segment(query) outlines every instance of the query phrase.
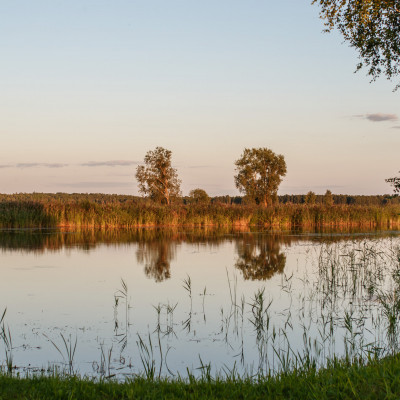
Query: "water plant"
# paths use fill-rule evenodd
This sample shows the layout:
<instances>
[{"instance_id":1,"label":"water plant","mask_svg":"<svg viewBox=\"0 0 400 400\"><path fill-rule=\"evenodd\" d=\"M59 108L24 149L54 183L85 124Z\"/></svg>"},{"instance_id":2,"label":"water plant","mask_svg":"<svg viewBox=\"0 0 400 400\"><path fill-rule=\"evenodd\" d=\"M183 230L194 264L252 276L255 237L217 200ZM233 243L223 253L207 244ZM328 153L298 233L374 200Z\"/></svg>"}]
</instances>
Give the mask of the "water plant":
<instances>
[{"instance_id":1,"label":"water plant","mask_svg":"<svg viewBox=\"0 0 400 400\"><path fill-rule=\"evenodd\" d=\"M66 339L62 333L60 334L64 348L65 352L61 350L62 346L59 346L51 339L45 334L43 335L54 347L59 353L68 367L68 373L73 376L74 372L74 364L73 366L77 345L77 335L74 342L71 335Z\"/></svg>"},{"instance_id":2,"label":"water plant","mask_svg":"<svg viewBox=\"0 0 400 400\"><path fill-rule=\"evenodd\" d=\"M188 274L187 276L188 277L183 280L183 288L187 291L190 301L190 313L192 310L192 283L191 278Z\"/></svg>"},{"instance_id":3,"label":"water plant","mask_svg":"<svg viewBox=\"0 0 400 400\"><path fill-rule=\"evenodd\" d=\"M0 338L3 342L5 347L6 367L8 373L12 375L13 367L13 356L12 349L13 351L12 338L10 328L5 326L4 320L6 313L7 309L6 307L0 319L0 323L1 327L0 330Z\"/></svg>"},{"instance_id":4,"label":"water plant","mask_svg":"<svg viewBox=\"0 0 400 400\"><path fill-rule=\"evenodd\" d=\"M115 375L111 373L112 367L112 354L113 348L112 344L109 350L105 349L104 343L100 343L100 352L101 350L100 359L100 363L94 362L93 364L93 368L99 375L101 380L102 379L110 379L116 376Z\"/></svg>"},{"instance_id":5,"label":"water plant","mask_svg":"<svg viewBox=\"0 0 400 400\"><path fill-rule=\"evenodd\" d=\"M115 308L118 307L119 301L121 299L123 300L125 307L125 316L126 326L130 325L129 324L129 318L128 320L129 314L128 315L129 306L128 291L128 287L125 281L121 277L121 289L119 289L115 292L114 296L115 302Z\"/></svg>"},{"instance_id":6,"label":"water plant","mask_svg":"<svg viewBox=\"0 0 400 400\"><path fill-rule=\"evenodd\" d=\"M139 351L140 357L142 364L145 376L147 380L153 381L155 377L156 367L155 361L154 357L153 346L150 333L149 332L147 343L143 340L139 333L138 338L137 344Z\"/></svg>"}]
</instances>

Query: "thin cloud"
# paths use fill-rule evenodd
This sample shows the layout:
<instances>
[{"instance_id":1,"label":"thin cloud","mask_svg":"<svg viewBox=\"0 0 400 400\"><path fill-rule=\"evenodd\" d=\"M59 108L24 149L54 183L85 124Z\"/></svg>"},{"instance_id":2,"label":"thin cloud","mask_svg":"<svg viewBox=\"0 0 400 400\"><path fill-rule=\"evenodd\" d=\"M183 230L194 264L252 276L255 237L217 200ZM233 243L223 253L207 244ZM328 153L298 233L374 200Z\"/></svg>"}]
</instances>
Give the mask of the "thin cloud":
<instances>
[{"instance_id":1,"label":"thin cloud","mask_svg":"<svg viewBox=\"0 0 400 400\"><path fill-rule=\"evenodd\" d=\"M400 129L400 126L393 126L392 129Z\"/></svg>"},{"instance_id":2,"label":"thin cloud","mask_svg":"<svg viewBox=\"0 0 400 400\"><path fill-rule=\"evenodd\" d=\"M33 168L37 167L54 168L62 168L68 166L68 164L56 163L18 163L14 165L17 168Z\"/></svg>"},{"instance_id":3,"label":"thin cloud","mask_svg":"<svg viewBox=\"0 0 400 400\"><path fill-rule=\"evenodd\" d=\"M133 186L133 182L111 182L113 181L93 182L88 181L86 182L79 182L67 183L63 183L62 186L66 187L75 188L79 188L83 189L88 188L92 189L93 188L119 188L124 187L124 188Z\"/></svg>"},{"instance_id":4,"label":"thin cloud","mask_svg":"<svg viewBox=\"0 0 400 400\"><path fill-rule=\"evenodd\" d=\"M136 161L124 160L111 160L109 161L100 162L90 161L85 163L77 164L55 163L46 163L36 162L8 164L1 164L0 169L7 168L18 168L22 169L29 168L62 168L67 167L73 165L88 167L98 167L105 166L109 167L122 166L130 166L140 164Z\"/></svg>"},{"instance_id":5,"label":"thin cloud","mask_svg":"<svg viewBox=\"0 0 400 400\"><path fill-rule=\"evenodd\" d=\"M216 166L210 165L191 165L193 166L189 166L186 168L193 169L199 169L212 168L216 168Z\"/></svg>"},{"instance_id":6,"label":"thin cloud","mask_svg":"<svg viewBox=\"0 0 400 400\"><path fill-rule=\"evenodd\" d=\"M90 161L89 162L80 164L80 166L93 167L98 167L105 166L109 167L122 166L128 166L137 165L138 163L137 161L123 160L111 160L109 161L104 161L100 162Z\"/></svg>"},{"instance_id":7,"label":"thin cloud","mask_svg":"<svg viewBox=\"0 0 400 400\"><path fill-rule=\"evenodd\" d=\"M195 188L203 188L205 191L208 188L217 188L219 189L221 187L220 184L206 184L204 185L200 183L190 183L190 182L186 185Z\"/></svg>"},{"instance_id":8,"label":"thin cloud","mask_svg":"<svg viewBox=\"0 0 400 400\"><path fill-rule=\"evenodd\" d=\"M365 119L374 122L395 121L397 121L399 117L395 114L375 113L370 114L354 115L354 117L359 118Z\"/></svg>"}]
</instances>

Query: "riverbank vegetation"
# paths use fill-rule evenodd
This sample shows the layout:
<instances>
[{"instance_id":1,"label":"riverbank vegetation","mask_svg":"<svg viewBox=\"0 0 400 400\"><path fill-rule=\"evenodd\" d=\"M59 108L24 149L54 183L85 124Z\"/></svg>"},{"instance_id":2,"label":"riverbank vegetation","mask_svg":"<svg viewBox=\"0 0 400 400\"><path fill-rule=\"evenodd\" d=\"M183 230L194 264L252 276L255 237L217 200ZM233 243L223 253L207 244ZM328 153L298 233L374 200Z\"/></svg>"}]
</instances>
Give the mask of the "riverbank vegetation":
<instances>
[{"instance_id":1,"label":"riverbank vegetation","mask_svg":"<svg viewBox=\"0 0 400 400\"><path fill-rule=\"evenodd\" d=\"M135 398L158 399L162 398L211 399L222 398L237 399L355 399L394 399L400 397L400 355L395 355L381 360L372 359L367 362L358 361L334 360L325 368L318 370L312 367L298 369L275 376L258 377L254 379L239 378L234 375L223 378L211 378L205 373L199 380L192 377L176 379L149 379L140 377L120 383L111 380L95 381L86 378L54 376L15 377L6 374L0 375L0 399L7 399L131 399Z\"/></svg>"},{"instance_id":2,"label":"riverbank vegetation","mask_svg":"<svg viewBox=\"0 0 400 400\"><path fill-rule=\"evenodd\" d=\"M221 226L255 226L289 228L300 226L358 226L388 228L400 226L400 203L397 197L373 196L367 197L363 205L363 196L351 196L354 202L338 204L333 195L334 205L321 203L319 197L323 200L324 196L317 196L314 204L292 202L290 196L281 196L270 208L245 203L243 198L218 198L212 198L209 204L186 202L185 198L171 205L156 204L147 199L133 196L96 194L48 194L35 193L29 194L0 195L0 228L52 227L68 226L73 227L122 227L153 226L204 226L208 225ZM302 201L299 196L292 199ZM341 196L339 200L349 196Z\"/></svg>"}]
</instances>

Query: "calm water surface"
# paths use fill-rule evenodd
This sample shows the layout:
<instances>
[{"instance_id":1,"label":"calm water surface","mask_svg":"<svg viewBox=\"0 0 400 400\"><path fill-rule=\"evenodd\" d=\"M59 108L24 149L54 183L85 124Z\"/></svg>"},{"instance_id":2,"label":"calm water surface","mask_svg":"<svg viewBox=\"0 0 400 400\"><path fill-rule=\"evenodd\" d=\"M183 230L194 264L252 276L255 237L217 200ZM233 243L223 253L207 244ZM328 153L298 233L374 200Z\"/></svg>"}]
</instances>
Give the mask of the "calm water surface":
<instances>
[{"instance_id":1,"label":"calm water surface","mask_svg":"<svg viewBox=\"0 0 400 400\"><path fill-rule=\"evenodd\" d=\"M0 231L0 266L2 277L0 284L0 314L7 307L4 323L11 334L12 346L0 341L0 361L5 367L7 354L20 371L34 370L72 369L82 375L125 377L154 368L155 374L164 376L187 375L187 369L199 376L210 364L212 374L237 372L251 374L289 367L308 359L322 366L328 357L357 354L365 356L370 352L386 354L397 349L397 328L400 317L397 294L400 285L399 232L327 232L323 233L242 231L148 229L131 232L124 231L90 232L27 230ZM64 340L76 350L71 364Z\"/></svg>"}]
</instances>

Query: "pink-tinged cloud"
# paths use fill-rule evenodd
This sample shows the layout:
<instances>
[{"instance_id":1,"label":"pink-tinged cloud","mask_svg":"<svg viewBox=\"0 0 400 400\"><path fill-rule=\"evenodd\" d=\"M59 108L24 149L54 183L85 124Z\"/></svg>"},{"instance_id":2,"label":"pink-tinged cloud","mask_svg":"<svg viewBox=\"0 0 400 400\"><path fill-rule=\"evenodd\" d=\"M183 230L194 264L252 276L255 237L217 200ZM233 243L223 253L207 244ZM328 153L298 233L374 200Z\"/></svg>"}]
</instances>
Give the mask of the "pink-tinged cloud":
<instances>
[{"instance_id":1,"label":"pink-tinged cloud","mask_svg":"<svg viewBox=\"0 0 400 400\"><path fill-rule=\"evenodd\" d=\"M108 161L101 161L99 162L91 161L84 163L80 164L81 166L94 167L109 166L107 167L124 166L128 166L137 165L138 163L137 161L125 160L112 160Z\"/></svg>"},{"instance_id":2,"label":"pink-tinged cloud","mask_svg":"<svg viewBox=\"0 0 400 400\"><path fill-rule=\"evenodd\" d=\"M375 113L370 113L372 114L355 115L355 117L356 117L368 120L374 122L393 121L397 121L399 117L395 114Z\"/></svg>"},{"instance_id":3,"label":"pink-tinged cloud","mask_svg":"<svg viewBox=\"0 0 400 400\"><path fill-rule=\"evenodd\" d=\"M24 163L8 164L4 164L0 165L0 169L9 168L35 168L39 167L48 168L61 168L66 167L70 164L54 163L40 163L34 162L36 163Z\"/></svg>"},{"instance_id":4,"label":"pink-tinged cloud","mask_svg":"<svg viewBox=\"0 0 400 400\"><path fill-rule=\"evenodd\" d=\"M62 183L62 186L72 188L90 189L97 188L128 188L133 186L133 181L131 182L120 182L104 181L98 182L88 181L84 182L80 181L82 182Z\"/></svg>"},{"instance_id":5,"label":"pink-tinged cloud","mask_svg":"<svg viewBox=\"0 0 400 400\"><path fill-rule=\"evenodd\" d=\"M36 167L55 168L62 168L68 166L68 164L56 163L19 163L15 165L15 167L20 168L31 168Z\"/></svg>"}]
</instances>

